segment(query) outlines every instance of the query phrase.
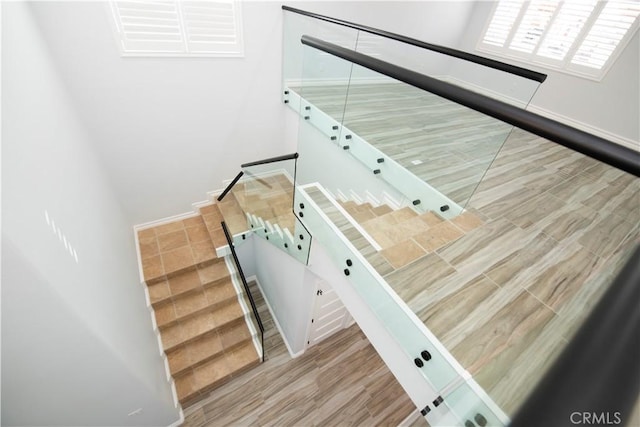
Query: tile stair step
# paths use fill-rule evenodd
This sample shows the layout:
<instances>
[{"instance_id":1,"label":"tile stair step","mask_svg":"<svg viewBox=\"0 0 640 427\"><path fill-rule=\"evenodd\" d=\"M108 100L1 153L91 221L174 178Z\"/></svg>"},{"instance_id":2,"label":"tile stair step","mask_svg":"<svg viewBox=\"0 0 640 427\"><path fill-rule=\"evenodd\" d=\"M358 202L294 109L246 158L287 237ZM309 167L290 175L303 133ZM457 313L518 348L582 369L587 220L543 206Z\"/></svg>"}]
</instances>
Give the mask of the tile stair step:
<instances>
[{"instance_id":1,"label":"tile stair step","mask_svg":"<svg viewBox=\"0 0 640 427\"><path fill-rule=\"evenodd\" d=\"M218 357L212 359L206 363L180 376L176 381L176 389L180 403L185 407L205 397L209 391L242 374L252 367L260 363L260 359L251 341L245 343L229 353L224 353Z\"/></svg>"},{"instance_id":2,"label":"tile stair step","mask_svg":"<svg viewBox=\"0 0 640 427\"><path fill-rule=\"evenodd\" d=\"M222 218L226 223L229 230L234 235L248 231L247 217L238 202L233 192L229 192L222 201L216 203L220 211Z\"/></svg>"},{"instance_id":3,"label":"tile stair step","mask_svg":"<svg viewBox=\"0 0 640 427\"><path fill-rule=\"evenodd\" d=\"M213 330L225 328L239 319L244 320L244 314L240 305L236 299L229 301L221 306L200 311L194 315L188 317L161 330L161 336L165 352L169 352L179 346L194 340L203 335Z\"/></svg>"},{"instance_id":4,"label":"tile stair step","mask_svg":"<svg viewBox=\"0 0 640 427\"><path fill-rule=\"evenodd\" d=\"M215 309L229 303L238 298L232 285L229 287L221 286L221 290L216 286L206 288L200 287L183 294L171 301L161 304L158 308L154 308L156 317L157 324L161 331L171 327L177 323L188 321L189 318L196 316L201 312Z\"/></svg>"},{"instance_id":5,"label":"tile stair step","mask_svg":"<svg viewBox=\"0 0 640 427\"><path fill-rule=\"evenodd\" d=\"M253 337L244 321L238 320L224 329L211 331L184 345L178 347L167 353L168 360L172 376L176 379L189 370L204 364L223 353L228 353L241 346L247 341L251 341Z\"/></svg>"},{"instance_id":6,"label":"tile stair step","mask_svg":"<svg viewBox=\"0 0 640 427\"><path fill-rule=\"evenodd\" d=\"M189 292L202 286L207 287L212 286L224 281L230 280L231 273L227 268L224 258L220 258L198 265L161 281L155 282L147 285L149 292L151 303L155 307L181 295Z\"/></svg>"},{"instance_id":7,"label":"tile stair step","mask_svg":"<svg viewBox=\"0 0 640 427\"><path fill-rule=\"evenodd\" d=\"M372 210L377 216L381 216L388 213L392 212L393 210L390 206L383 204L376 207L372 208Z\"/></svg>"},{"instance_id":8,"label":"tile stair step","mask_svg":"<svg viewBox=\"0 0 640 427\"><path fill-rule=\"evenodd\" d=\"M208 234L205 222L201 215L196 214L191 217L163 224L139 231L138 236L143 275L146 283L151 284L165 280L170 276L178 274L189 269L198 264L208 262L216 258L214 246Z\"/></svg>"},{"instance_id":9,"label":"tile stair step","mask_svg":"<svg viewBox=\"0 0 640 427\"><path fill-rule=\"evenodd\" d=\"M356 222L361 223L379 217L371 210L360 210L362 211L358 211L350 212L350 214Z\"/></svg>"}]
</instances>

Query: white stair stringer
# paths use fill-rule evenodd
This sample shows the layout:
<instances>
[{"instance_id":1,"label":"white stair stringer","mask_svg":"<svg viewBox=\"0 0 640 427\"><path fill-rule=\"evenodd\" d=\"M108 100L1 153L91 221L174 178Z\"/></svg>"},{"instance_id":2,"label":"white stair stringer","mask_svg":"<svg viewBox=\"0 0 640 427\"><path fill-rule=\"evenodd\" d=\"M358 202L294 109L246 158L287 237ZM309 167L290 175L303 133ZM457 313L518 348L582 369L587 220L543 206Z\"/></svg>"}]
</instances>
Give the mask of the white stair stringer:
<instances>
[{"instance_id":1,"label":"white stair stringer","mask_svg":"<svg viewBox=\"0 0 640 427\"><path fill-rule=\"evenodd\" d=\"M252 319L253 314L250 306L248 306L245 300L242 296L246 294L244 287L239 278L239 272L238 272L234 262L230 258L230 256L225 256L224 258L227 268L232 274L230 275L233 286L236 292L237 298L244 314L244 320L250 332L254 346L261 359L264 357L264 351L260 334L260 330L257 328Z\"/></svg>"}]
</instances>

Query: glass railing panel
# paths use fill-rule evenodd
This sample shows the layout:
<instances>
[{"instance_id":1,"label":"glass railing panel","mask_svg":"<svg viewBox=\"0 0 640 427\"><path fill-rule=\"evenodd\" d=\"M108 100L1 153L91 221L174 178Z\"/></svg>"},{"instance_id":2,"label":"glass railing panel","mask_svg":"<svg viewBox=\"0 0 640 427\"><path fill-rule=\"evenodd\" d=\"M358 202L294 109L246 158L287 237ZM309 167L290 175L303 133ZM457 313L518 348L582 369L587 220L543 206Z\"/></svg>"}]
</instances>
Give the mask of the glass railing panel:
<instances>
[{"instance_id":1,"label":"glass railing panel","mask_svg":"<svg viewBox=\"0 0 640 427\"><path fill-rule=\"evenodd\" d=\"M385 173L385 167L398 165L451 201L448 205L464 208L479 182L512 129L509 125L433 94L373 72L354 64L344 113L343 126L383 154L385 163L381 164L380 177L389 180L410 198L419 189L414 187L416 180L396 178ZM368 161L362 153L352 151L353 155ZM373 83L363 84L357 83L361 75L363 80Z\"/></svg>"},{"instance_id":2,"label":"glass railing panel","mask_svg":"<svg viewBox=\"0 0 640 427\"><path fill-rule=\"evenodd\" d=\"M359 32L356 51L399 66L500 100L522 108L527 106L540 85L539 81L466 60L373 34ZM376 75L363 72L357 77L363 80L367 78L375 79Z\"/></svg>"},{"instance_id":3,"label":"glass railing panel","mask_svg":"<svg viewBox=\"0 0 640 427\"><path fill-rule=\"evenodd\" d=\"M302 115L308 115L304 108L319 102L328 96L337 108L325 110L325 113L339 121L341 120L342 108L346 94L345 85L349 81L350 65L334 61L331 57L321 52L303 52L300 40L303 34L311 34L346 48L355 49L358 34L356 30L301 15L290 13L284 13L283 40L283 99L289 106ZM312 61L319 66L314 67L312 71L308 70L309 74L303 76L304 61ZM317 87L323 87L329 91L329 95L324 91L316 91ZM300 98L301 94L309 102L302 105ZM303 78L306 80L304 94L302 82Z\"/></svg>"},{"instance_id":4,"label":"glass railing panel","mask_svg":"<svg viewBox=\"0 0 640 427\"><path fill-rule=\"evenodd\" d=\"M350 86L315 86L310 89L315 93L316 105L303 98L303 121L314 125L329 141L338 145L345 153L358 159L370 173L394 188L420 212L435 211L447 218L452 218L461 213L471 195L512 127L452 102L358 66L346 66L349 62L330 55L324 62L342 63L344 69L350 68L351 75ZM316 49L305 46L304 77L319 66ZM303 79L302 94L307 92L307 80ZM335 117L326 117L326 111L332 111Z\"/></svg>"},{"instance_id":5,"label":"glass railing panel","mask_svg":"<svg viewBox=\"0 0 640 427\"><path fill-rule=\"evenodd\" d=\"M243 176L232 188L223 201L229 199L228 204L233 205L236 212L234 218L238 218L241 211L244 223L240 225L238 219L236 229L243 228L268 241L273 245L289 254L302 263L307 263L311 238L310 234L298 220L293 211L293 192L296 169L296 159L280 161L250 166L242 168Z\"/></svg>"}]
</instances>

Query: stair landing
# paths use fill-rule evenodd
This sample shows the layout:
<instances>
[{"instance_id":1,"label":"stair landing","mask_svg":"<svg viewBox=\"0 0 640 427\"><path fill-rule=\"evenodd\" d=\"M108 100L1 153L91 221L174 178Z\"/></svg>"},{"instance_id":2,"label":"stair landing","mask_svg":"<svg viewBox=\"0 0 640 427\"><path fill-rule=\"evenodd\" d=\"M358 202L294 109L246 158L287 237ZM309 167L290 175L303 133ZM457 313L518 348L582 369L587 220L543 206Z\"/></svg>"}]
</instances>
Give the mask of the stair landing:
<instances>
[{"instance_id":1,"label":"stair landing","mask_svg":"<svg viewBox=\"0 0 640 427\"><path fill-rule=\"evenodd\" d=\"M138 238L142 263L141 267L148 290L156 321L180 403L187 406L205 397L212 390L260 363L261 358L253 342L253 336L246 319L247 314L239 301L239 295L224 257L218 257L216 249L227 244L220 223L223 219L223 215L215 204L201 208L200 214L138 231Z\"/></svg>"}]
</instances>

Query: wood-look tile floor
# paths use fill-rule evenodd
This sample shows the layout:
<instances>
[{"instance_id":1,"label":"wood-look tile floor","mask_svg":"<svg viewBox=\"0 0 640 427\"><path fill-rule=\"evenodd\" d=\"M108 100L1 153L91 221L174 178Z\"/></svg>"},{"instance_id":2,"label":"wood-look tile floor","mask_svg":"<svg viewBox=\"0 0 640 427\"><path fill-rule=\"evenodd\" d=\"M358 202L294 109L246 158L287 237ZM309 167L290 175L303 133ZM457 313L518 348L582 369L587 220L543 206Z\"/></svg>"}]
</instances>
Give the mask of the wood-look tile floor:
<instances>
[{"instance_id":1,"label":"wood-look tile floor","mask_svg":"<svg viewBox=\"0 0 640 427\"><path fill-rule=\"evenodd\" d=\"M343 114L347 126L402 164L402 159L423 158L438 160L424 162L416 174L455 200L469 201L466 207L485 223L452 242L400 269L383 275L387 282L508 415L512 416L597 302L640 240L640 180L632 176L575 152L518 129L511 131L495 159L487 161L502 135L497 128L488 131L495 139L484 141L484 125L477 129L477 136L470 139L469 127L455 118L457 111L446 105L449 116L439 115L441 127L423 112L440 102L426 94L409 99L413 91L392 84L376 88L364 85L350 88L348 98L343 88L303 88L303 95L341 120ZM477 189L468 192L477 171L466 173L462 170L474 162L488 169ZM384 98L384 105L376 102Z\"/></svg>"},{"instance_id":2,"label":"wood-look tile floor","mask_svg":"<svg viewBox=\"0 0 640 427\"><path fill-rule=\"evenodd\" d=\"M510 132L511 126L490 117L437 96L405 84L390 83L382 84L335 85L295 88L303 97L357 134L408 170L460 205L465 205Z\"/></svg>"},{"instance_id":3,"label":"wood-look tile floor","mask_svg":"<svg viewBox=\"0 0 640 427\"><path fill-rule=\"evenodd\" d=\"M250 286L265 327L266 362L212 392L209 397L185 410L185 426L192 427L217 426L332 426L337 425L396 426L412 412L417 410L358 327L354 325L332 336L313 347L300 357L291 359L255 283ZM414 426L427 426L425 421L417 420Z\"/></svg>"}]
</instances>

